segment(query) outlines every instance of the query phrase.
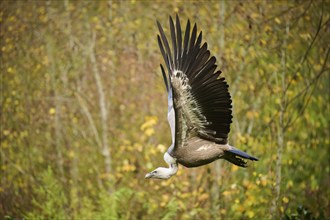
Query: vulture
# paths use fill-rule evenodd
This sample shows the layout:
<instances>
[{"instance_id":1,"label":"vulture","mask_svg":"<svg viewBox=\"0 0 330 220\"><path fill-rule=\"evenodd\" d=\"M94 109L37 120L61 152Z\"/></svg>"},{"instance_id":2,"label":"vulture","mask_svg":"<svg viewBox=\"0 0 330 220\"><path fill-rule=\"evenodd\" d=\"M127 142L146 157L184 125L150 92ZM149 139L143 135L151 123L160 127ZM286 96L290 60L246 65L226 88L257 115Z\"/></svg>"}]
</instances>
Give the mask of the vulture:
<instances>
[{"instance_id":1,"label":"vulture","mask_svg":"<svg viewBox=\"0 0 330 220\"><path fill-rule=\"evenodd\" d=\"M171 16L169 22L171 43L167 38L162 27L157 20L157 25L160 33L157 37L160 50L165 62L166 70L162 64L160 66L168 96L168 114L167 116L171 131L172 143L164 155L164 160L168 164L168 168L160 167L147 174L145 178L167 179L176 174L178 170L178 163L188 168L202 166L219 159L224 159L240 167L248 167L245 159L257 161L258 159L228 144L228 135L230 131L230 125L232 121L232 102L227 83L221 75L221 71L217 69L216 58L210 54L206 42L202 44L202 32L197 33L197 24L192 27L188 19L183 37L179 18L177 14L175 24Z\"/></svg>"}]
</instances>

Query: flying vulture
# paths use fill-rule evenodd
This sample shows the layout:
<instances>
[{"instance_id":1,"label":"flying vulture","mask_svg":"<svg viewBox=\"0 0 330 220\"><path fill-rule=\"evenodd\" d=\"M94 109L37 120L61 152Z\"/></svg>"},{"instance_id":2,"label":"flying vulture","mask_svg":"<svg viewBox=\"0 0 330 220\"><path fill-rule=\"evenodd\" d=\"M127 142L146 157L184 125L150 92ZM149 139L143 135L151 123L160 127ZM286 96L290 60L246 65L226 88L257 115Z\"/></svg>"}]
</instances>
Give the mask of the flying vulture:
<instances>
[{"instance_id":1,"label":"flying vulture","mask_svg":"<svg viewBox=\"0 0 330 220\"><path fill-rule=\"evenodd\" d=\"M164 155L164 160L169 166L169 168L160 167L151 172L146 174L145 178L150 178L167 179L176 174L178 169L178 163L188 168L201 166L212 162L219 159L224 159L240 167L246 167L247 165L243 159L247 159L257 161L258 159L228 144L228 134L230 130L230 125L232 121L232 101L228 89L228 85L223 77L220 77L221 71L217 70L216 59L207 48L207 43L202 44L202 31L197 36L197 28L196 23L193 27L191 32L191 23L188 19L184 36L182 36L182 31L178 15L177 14L175 26L171 16L169 19L171 42L167 40L163 28L157 20L157 24L160 34L158 37L158 43L166 65L167 73L166 75L163 65L160 65L164 81L168 95L168 121L170 126L172 139L172 144Z\"/></svg>"}]
</instances>

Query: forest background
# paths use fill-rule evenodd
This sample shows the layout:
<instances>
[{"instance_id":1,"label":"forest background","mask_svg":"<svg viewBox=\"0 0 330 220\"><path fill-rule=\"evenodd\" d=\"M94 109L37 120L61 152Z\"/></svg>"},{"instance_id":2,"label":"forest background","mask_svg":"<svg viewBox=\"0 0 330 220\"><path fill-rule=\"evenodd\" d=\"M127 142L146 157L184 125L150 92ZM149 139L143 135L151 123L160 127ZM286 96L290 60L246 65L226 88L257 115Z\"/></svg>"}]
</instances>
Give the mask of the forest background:
<instances>
[{"instance_id":1,"label":"forest background","mask_svg":"<svg viewBox=\"0 0 330 220\"><path fill-rule=\"evenodd\" d=\"M329 77L330 1L117 1L0 1L1 48L1 153L0 218L55 219L279 219L315 218L325 219L330 217L329 136ZM164 166L163 154L171 142L167 118L167 98L159 67L162 60L156 38L158 32L155 19L160 21L168 34L168 18L178 13L184 28L188 18L203 31L203 36L230 86L233 103L233 119L229 143L261 159L244 170L222 160L200 168L188 169L180 166L178 174L167 181L145 180L144 175L155 167Z\"/></svg>"}]
</instances>

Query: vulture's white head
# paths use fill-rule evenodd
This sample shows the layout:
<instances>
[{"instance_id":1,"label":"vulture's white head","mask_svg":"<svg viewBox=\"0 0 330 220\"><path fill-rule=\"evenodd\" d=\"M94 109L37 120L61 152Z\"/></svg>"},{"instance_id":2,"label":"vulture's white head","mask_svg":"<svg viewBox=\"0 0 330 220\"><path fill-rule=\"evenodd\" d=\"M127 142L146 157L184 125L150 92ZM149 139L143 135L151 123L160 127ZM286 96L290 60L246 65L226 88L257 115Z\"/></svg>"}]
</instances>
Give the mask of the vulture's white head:
<instances>
[{"instance_id":1,"label":"vulture's white head","mask_svg":"<svg viewBox=\"0 0 330 220\"><path fill-rule=\"evenodd\" d=\"M167 152L164 155L164 159L169 166L169 168L160 167L147 174L146 174L145 178L148 179L152 178L157 179L168 179L172 176L176 174L178 170L178 165L175 158L171 157Z\"/></svg>"},{"instance_id":2,"label":"vulture's white head","mask_svg":"<svg viewBox=\"0 0 330 220\"><path fill-rule=\"evenodd\" d=\"M170 177L176 173L177 172L173 173L173 172L174 171L169 168L160 167L151 172L147 174L146 174L145 178L147 179L151 178L158 179L169 179Z\"/></svg>"}]
</instances>

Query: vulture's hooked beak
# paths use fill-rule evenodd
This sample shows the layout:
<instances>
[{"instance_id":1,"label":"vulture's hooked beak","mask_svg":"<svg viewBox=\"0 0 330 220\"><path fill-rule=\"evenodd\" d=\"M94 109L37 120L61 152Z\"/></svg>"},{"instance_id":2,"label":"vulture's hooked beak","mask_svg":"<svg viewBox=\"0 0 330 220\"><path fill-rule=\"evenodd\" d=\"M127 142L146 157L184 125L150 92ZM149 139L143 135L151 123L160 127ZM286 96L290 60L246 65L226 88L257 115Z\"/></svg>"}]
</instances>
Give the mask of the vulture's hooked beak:
<instances>
[{"instance_id":1,"label":"vulture's hooked beak","mask_svg":"<svg viewBox=\"0 0 330 220\"><path fill-rule=\"evenodd\" d=\"M147 173L145 176L145 179L150 179L153 175L152 171L151 173Z\"/></svg>"}]
</instances>

